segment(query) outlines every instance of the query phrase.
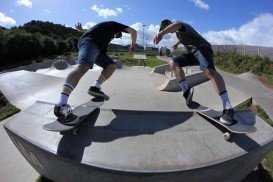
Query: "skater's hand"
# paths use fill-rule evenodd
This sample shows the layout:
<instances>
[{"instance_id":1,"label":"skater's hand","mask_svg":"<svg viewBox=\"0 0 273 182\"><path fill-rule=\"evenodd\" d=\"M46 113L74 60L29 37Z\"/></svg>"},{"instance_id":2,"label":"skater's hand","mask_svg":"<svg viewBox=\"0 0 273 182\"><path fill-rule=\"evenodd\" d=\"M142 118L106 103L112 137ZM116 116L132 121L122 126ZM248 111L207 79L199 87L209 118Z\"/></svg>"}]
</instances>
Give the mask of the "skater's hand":
<instances>
[{"instance_id":1,"label":"skater's hand","mask_svg":"<svg viewBox=\"0 0 273 182\"><path fill-rule=\"evenodd\" d=\"M130 53L136 52L135 51L135 44L132 44L130 47Z\"/></svg>"},{"instance_id":2,"label":"skater's hand","mask_svg":"<svg viewBox=\"0 0 273 182\"><path fill-rule=\"evenodd\" d=\"M163 36L163 35L160 31L153 39L153 43L156 44L157 44L162 40Z\"/></svg>"},{"instance_id":3,"label":"skater's hand","mask_svg":"<svg viewBox=\"0 0 273 182\"><path fill-rule=\"evenodd\" d=\"M79 31L81 32L85 32L85 31L82 27L81 23L77 22L79 23L75 24L75 28Z\"/></svg>"}]
</instances>

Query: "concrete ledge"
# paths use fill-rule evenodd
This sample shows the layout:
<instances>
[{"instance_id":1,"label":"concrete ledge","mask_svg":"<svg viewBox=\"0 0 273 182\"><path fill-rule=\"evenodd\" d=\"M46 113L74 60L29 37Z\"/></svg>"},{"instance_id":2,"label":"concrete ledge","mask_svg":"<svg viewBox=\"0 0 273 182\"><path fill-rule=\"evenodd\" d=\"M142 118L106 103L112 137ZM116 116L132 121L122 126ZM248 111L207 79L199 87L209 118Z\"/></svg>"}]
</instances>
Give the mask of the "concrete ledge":
<instances>
[{"instance_id":1,"label":"concrete ledge","mask_svg":"<svg viewBox=\"0 0 273 182\"><path fill-rule=\"evenodd\" d=\"M42 125L52 119L52 113L53 105L38 102L19 114L4 125L5 129L15 146L38 173L54 181L107 181L142 181L146 182L155 181L167 182L172 181L240 181L260 162L273 146L272 138L273 132L271 127L249 111L243 112L239 115L248 118L248 122L255 125L258 130L254 133L246 135L236 135L230 143L224 140L221 131L198 115L191 112L134 111L109 109L99 109L86 118L82 124L77 136L60 134L43 130Z\"/></svg>"},{"instance_id":2,"label":"concrete ledge","mask_svg":"<svg viewBox=\"0 0 273 182\"><path fill-rule=\"evenodd\" d=\"M172 71L169 64L163 64L165 65L158 66L153 69L151 73L164 74L165 74L166 71Z\"/></svg>"},{"instance_id":3,"label":"concrete ledge","mask_svg":"<svg viewBox=\"0 0 273 182\"><path fill-rule=\"evenodd\" d=\"M170 78L169 78L161 85L157 87L158 89L158 90L162 91L173 92L177 92L181 91L181 89L178 82L176 78L172 77ZM191 87L202 84L203 83L209 81L209 79L205 74L204 72L199 72L197 73L191 74L186 76L186 79Z\"/></svg>"}]
</instances>

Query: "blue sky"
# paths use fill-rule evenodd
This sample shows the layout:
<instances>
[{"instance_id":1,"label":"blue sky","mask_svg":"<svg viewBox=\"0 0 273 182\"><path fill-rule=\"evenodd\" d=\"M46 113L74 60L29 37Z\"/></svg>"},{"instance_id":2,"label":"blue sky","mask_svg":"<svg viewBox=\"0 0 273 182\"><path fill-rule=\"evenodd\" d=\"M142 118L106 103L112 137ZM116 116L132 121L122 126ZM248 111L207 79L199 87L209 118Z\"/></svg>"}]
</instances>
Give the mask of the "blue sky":
<instances>
[{"instance_id":1,"label":"blue sky","mask_svg":"<svg viewBox=\"0 0 273 182\"><path fill-rule=\"evenodd\" d=\"M152 44L152 39L158 29L158 26L161 20L167 18L174 21L179 20L183 21L192 25L196 30L213 44L243 44L267 46L273 47L273 0L178 0L160 0L162 1L154 0L94 0L90 1L84 0L79 1L71 0L0 0L0 25L8 28L12 26L17 26L22 25L32 20L37 20L48 21L73 27L77 22L81 22L86 29L99 22L113 20L126 24L138 30L138 43L143 43L142 24L146 24L145 31L145 40L148 45ZM177 41L173 33L172 35L165 36L161 44L169 47ZM129 36L125 36L121 39L115 40L114 43L124 44L128 44L130 40Z\"/></svg>"}]
</instances>

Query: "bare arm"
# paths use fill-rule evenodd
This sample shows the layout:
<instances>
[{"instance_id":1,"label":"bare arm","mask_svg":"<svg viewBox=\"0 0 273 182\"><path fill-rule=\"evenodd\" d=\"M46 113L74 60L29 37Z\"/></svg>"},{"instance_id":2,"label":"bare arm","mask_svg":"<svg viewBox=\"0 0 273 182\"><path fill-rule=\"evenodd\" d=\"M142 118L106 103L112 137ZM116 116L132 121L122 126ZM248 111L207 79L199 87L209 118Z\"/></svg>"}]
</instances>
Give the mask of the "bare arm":
<instances>
[{"instance_id":1,"label":"bare arm","mask_svg":"<svg viewBox=\"0 0 273 182\"><path fill-rule=\"evenodd\" d=\"M154 42L154 44L158 44L162 39L164 35L169 33L173 33L177 31L181 28L182 28L182 27L181 23L178 22L176 23L171 24L164 29L155 36L153 40Z\"/></svg>"},{"instance_id":2,"label":"bare arm","mask_svg":"<svg viewBox=\"0 0 273 182\"><path fill-rule=\"evenodd\" d=\"M175 32L182 28L182 27L181 23L178 22L176 23L171 24L164 29L160 32L158 33L161 33L163 37L165 34L166 34Z\"/></svg>"},{"instance_id":3,"label":"bare arm","mask_svg":"<svg viewBox=\"0 0 273 182\"><path fill-rule=\"evenodd\" d=\"M134 52L135 51L135 47L137 36L137 31L134 29L129 27L124 30L129 33L130 35L131 33L131 38L132 40L130 48L130 52Z\"/></svg>"}]
</instances>

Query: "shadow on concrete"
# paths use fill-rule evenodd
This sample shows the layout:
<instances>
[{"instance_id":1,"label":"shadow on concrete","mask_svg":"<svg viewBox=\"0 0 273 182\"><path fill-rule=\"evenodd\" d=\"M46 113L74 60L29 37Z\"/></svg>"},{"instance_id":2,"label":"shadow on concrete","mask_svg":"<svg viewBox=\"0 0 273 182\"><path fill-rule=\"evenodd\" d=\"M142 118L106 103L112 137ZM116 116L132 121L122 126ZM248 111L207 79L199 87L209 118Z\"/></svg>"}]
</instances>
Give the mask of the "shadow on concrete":
<instances>
[{"instance_id":1,"label":"shadow on concrete","mask_svg":"<svg viewBox=\"0 0 273 182\"><path fill-rule=\"evenodd\" d=\"M261 147L261 145L259 144L254 140L245 134L233 134L229 140L227 142L233 143L233 142L237 144L239 147L248 152L252 151L253 149ZM216 122L211 121L205 117L201 115L200 116L206 120L218 129L223 132L223 134L227 132L228 130L218 124L214 123Z\"/></svg>"},{"instance_id":2,"label":"shadow on concrete","mask_svg":"<svg viewBox=\"0 0 273 182\"><path fill-rule=\"evenodd\" d=\"M119 138L136 136L141 135L151 135L157 132L163 131L185 122L192 117L193 113L191 112L178 112L144 111L139 111L117 110L111 110L113 115L115 116L108 125L102 126L94 126L94 134L98 134L93 136L93 142L108 142ZM108 135L103 135L106 131Z\"/></svg>"},{"instance_id":3,"label":"shadow on concrete","mask_svg":"<svg viewBox=\"0 0 273 182\"><path fill-rule=\"evenodd\" d=\"M151 135L157 132L161 132L168 129L185 122L192 117L193 113L191 112L172 112L150 111L140 111L118 110L102 109L98 108L91 114L80 124L78 134L77 136L73 136L71 131L64 134L59 143L57 151L57 155L66 157L75 161L81 162L85 147L89 146L94 142L110 142L117 139L126 137L130 137L142 135ZM94 126L96 122L98 126Z\"/></svg>"},{"instance_id":4,"label":"shadow on concrete","mask_svg":"<svg viewBox=\"0 0 273 182\"><path fill-rule=\"evenodd\" d=\"M78 136L74 136L71 131L65 132L64 131L63 136L60 141L58 147L57 151L57 155L64 156L75 161L81 161L83 156L84 148L90 146L92 142L91 137L89 136L84 135L85 131L89 128L93 127L97 118L98 118L100 112L99 108L94 111L88 116L84 119L89 122L87 122L83 121L78 127L80 130L77 135Z\"/></svg>"},{"instance_id":5,"label":"shadow on concrete","mask_svg":"<svg viewBox=\"0 0 273 182\"><path fill-rule=\"evenodd\" d=\"M241 148L248 152L249 152L254 149L260 147L260 145L255 141L245 134L233 134L233 135L230 140L227 141L233 143L234 142L235 143ZM251 126L254 126L256 122L256 117L254 113L250 110L245 110L241 111L236 111L239 112L235 115L238 117L243 120L244 120L244 124ZM206 117L199 115L203 118L209 122L224 133L227 132L227 129L226 129L218 124L217 124L209 119L206 118ZM189 107L192 109L196 109L202 107L204 107L198 103L194 101L193 101ZM247 120L245 119L246 117L247 119Z\"/></svg>"}]
</instances>

